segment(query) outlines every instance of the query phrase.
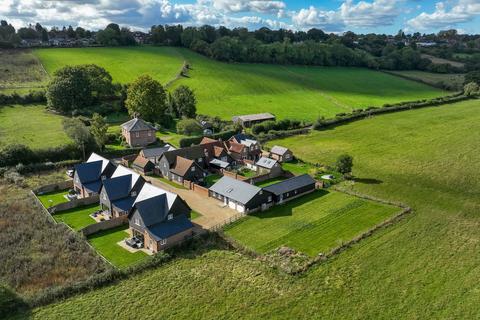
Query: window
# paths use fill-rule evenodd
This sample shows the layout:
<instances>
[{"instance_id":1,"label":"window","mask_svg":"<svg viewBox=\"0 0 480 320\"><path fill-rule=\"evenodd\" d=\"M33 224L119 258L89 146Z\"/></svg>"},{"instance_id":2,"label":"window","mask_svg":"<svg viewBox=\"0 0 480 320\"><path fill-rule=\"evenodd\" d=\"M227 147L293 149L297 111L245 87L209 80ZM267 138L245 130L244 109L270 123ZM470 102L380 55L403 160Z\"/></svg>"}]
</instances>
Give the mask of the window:
<instances>
[{"instance_id":1,"label":"window","mask_svg":"<svg viewBox=\"0 0 480 320\"><path fill-rule=\"evenodd\" d=\"M140 222L139 218L135 218L134 221L134 222L136 225L140 226Z\"/></svg>"},{"instance_id":2,"label":"window","mask_svg":"<svg viewBox=\"0 0 480 320\"><path fill-rule=\"evenodd\" d=\"M140 136L139 132L136 132L135 134L136 138L139 138Z\"/></svg>"},{"instance_id":3,"label":"window","mask_svg":"<svg viewBox=\"0 0 480 320\"><path fill-rule=\"evenodd\" d=\"M272 196L269 196L268 198L268 202L271 202L272 200Z\"/></svg>"},{"instance_id":4,"label":"window","mask_svg":"<svg viewBox=\"0 0 480 320\"><path fill-rule=\"evenodd\" d=\"M160 245L163 246L167 244L167 239L164 239L160 240Z\"/></svg>"},{"instance_id":5,"label":"window","mask_svg":"<svg viewBox=\"0 0 480 320\"><path fill-rule=\"evenodd\" d=\"M199 158L198 161L200 163L202 163L203 159L201 158Z\"/></svg>"},{"instance_id":6,"label":"window","mask_svg":"<svg viewBox=\"0 0 480 320\"><path fill-rule=\"evenodd\" d=\"M168 220L172 220L173 218L173 214L168 214L167 219Z\"/></svg>"},{"instance_id":7,"label":"window","mask_svg":"<svg viewBox=\"0 0 480 320\"><path fill-rule=\"evenodd\" d=\"M148 135L149 137L153 134L152 133L151 131L148 131Z\"/></svg>"},{"instance_id":8,"label":"window","mask_svg":"<svg viewBox=\"0 0 480 320\"><path fill-rule=\"evenodd\" d=\"M259 193L259 195L262 195L263 194L263 190L260 190Z\"/></svg>"},{"instance_id":9,"label":"window","mask_svg":"<svg viewBox=\"0 0 480 320\"><path fill-rule=\"evenodd\" d=\"M193 165L191 168L192 173L193 172L195 172L195 167Z\"/></svg>"},{"instance_id":10,"label":"window","mask_svg":"<svg viewBox=\"0 0 480 320\"><path fill-rule=\"evenodd\" d=\"M105 200L106 202L107 198L105 193L104 192L102 195L103 200Z\"/></svg>"}]
</instances>

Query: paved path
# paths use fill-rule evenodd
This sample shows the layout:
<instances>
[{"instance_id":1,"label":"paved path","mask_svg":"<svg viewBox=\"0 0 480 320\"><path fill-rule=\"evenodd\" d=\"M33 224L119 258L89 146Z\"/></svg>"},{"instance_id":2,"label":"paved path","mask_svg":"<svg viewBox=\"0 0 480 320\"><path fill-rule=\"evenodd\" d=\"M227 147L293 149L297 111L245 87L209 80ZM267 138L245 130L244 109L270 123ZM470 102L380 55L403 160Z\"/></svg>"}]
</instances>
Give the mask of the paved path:
<instances>
[{"instance_id":1,"label":"paved path","mask_svg":"<svg viewBox=\"0 0 480 320\"><path fill-rule=\"evenodd\" d=\"M194 210L202 215L191 222L199 226L197 228L209 229L212 227L224 222L235 216L238 216L238 212L227 207L223 207L223 203L215 199L203 196L191 190L176 188L157 179L151 177L145 176L145 179L154 185L163 189L177 194Z\"/></svg>"}]
</instances>

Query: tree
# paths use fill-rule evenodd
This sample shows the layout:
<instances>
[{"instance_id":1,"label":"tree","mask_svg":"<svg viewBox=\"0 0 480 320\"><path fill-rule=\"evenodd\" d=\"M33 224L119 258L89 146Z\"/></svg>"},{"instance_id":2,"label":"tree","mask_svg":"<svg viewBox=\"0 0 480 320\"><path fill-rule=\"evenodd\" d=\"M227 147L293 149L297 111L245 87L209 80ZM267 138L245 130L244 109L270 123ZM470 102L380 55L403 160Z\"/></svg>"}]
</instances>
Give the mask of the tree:
<instances>
[{"instance_id":1,"label":"tree","mask_svg":"<svg viewBox=\"0 0 480 320\"><path fill-rule=\"evenodd\" d=\"M96 65L80 65L78 66L67 66L56 71L52 79L48 85L46 94L48 107L62 112L66 112L88 107L112 94L113 90L112 78L106 70Z\"/></svg>"},{"instance_id":2,"label":"tree","mask_svg":"<svg viewBox=\"0 0 480 320\"><path fill-rule=\"evenodd\" d=\"M336 163L336 170L344 175L344 176L351 173L352 172L353 162L353 157L347 154L342 154L337 158Z\"/></svg>"},{"instance_id":3,"label":"tree","mask_svg":"<svg viewBox=\"0 0 480 320\"><path fill-rule=\"evenodd\" d=\"M472 72L468 72L465 76L464 84L468 84L472 82L476 83L476 84L480 85L480 71L470 71Z\"/></svg>"},{"instance_id":4,"label":"tree","mask_svg":"<svg viewBox=\"0 0 480 320\"><path fill-rule=\"evenodd\" d=\"M108 125L105 121L105 120L100 114L96 113L94 113L92 119L91 125L90 127L90 131L98 146L102 149L103 149L108 140L107 132L108 130Z\"/></svg>"},{"instance_id":5,"label":"tree","mask_svg":"<svg viewBox=\"0 0 480 320\"><path fill-rule=\"evenodd\" d=\"M166 94L164 89L160 83L147 75L142 75L129 85L127 92L127 97L125 104L130 115L134 117L141 117L150 122L155 122L160 123L165 116L166 106Z\"/></svg>"},{"instance_id":6,"label":"tree","mask_svg":"<svg viewBox=\"0 0 480 320\"><path fill-rule=\"evenodd\" d=\"M200 124L194 119L183 119L177 122L177 133L178 133L190 136L193 135L198 135L202 133L202 128Z\"/></svg>"},{"instance_id":7,"label":"tree","mask_svg":"<svg viewBox=\"0 0 480 320\"><path fill-rule=\"evenodd\" d=\"M464 94L468 96L471 96L480 94L480 86L475 82L470 82L464 86Z\"/></svg>"},{"instance_id":8,"label":"tree","mask_svg":"<svg viewBox=\"0 0 480 320\"><path fill-rule=\"evenodd\" d=\"M92 137L91 133L85 125L80 119L76 118L67 118L62 121L63 128L66 133L75 143L77 145L81 147L83 158L85 161L85 148L87 143L91 141Z\"/></svg>"},{"instance_id":9,"label":"tree","mask_svg":"<svg viewBox=\"0 0 480 320\"><path fill-rule=\"evenodd\" d=\"M175 115L179 117L194 118L196 115L196 98L194 92L188 87L184 85L180 85L173 93L172 98L173 105L176 110Z\"/></svg>"}]
</instances>

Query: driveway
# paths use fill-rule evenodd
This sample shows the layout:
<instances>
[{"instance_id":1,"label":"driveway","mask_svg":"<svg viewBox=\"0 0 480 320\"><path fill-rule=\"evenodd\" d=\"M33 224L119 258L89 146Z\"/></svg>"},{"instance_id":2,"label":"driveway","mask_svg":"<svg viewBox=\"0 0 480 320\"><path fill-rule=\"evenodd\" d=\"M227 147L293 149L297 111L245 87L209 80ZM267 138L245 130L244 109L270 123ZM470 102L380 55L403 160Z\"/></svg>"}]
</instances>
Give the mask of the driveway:
<instances>
[{"instance_id":1,"label":"driveway","mask_svg":"<svg viewBox=\"0 0 480 320\"><path fill-rule=\"evenodd\" d=\"M157 179L146 176L143 177L154 185L163 189L177 194L195 211L201 214L201 216L191 222L199 226L197 228L207 229L207 230L219 224L224 224L234 217L238 217L239 213L236 211L227 207L223 207L223 203L210 197L205 197L191 190L176 188Z\"/></svg>"}]
</instances>

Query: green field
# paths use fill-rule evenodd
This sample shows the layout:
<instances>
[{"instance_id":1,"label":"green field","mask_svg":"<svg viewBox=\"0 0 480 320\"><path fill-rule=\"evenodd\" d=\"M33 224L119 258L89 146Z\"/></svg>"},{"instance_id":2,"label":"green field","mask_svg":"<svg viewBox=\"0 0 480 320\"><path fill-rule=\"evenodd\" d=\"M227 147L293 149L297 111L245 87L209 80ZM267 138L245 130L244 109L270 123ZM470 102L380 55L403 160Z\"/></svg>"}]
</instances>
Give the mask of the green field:
<instances>
[{"instance_id":1,"label":"green field","mask_svg":"<svg viewBox=\"0 0 480 320\"><path fill-rule=\"evenodd\" d=\"M14 106L4 106L0 108L0 146L4 146L8 144L18 143L27 145L33 148L42 148L53 147L66 144L70 142L70 140L63 131L62 122L63 117L50 113L45 110L45 106L39 105L16 105Z\"/></svg>"},{"instance_id":2,"label":"green field","mask_svg":"<svg viewBox=\"0 0 480 320\"><path fill-rule=\"evenodd\" d=\"M25 93L32 89L44 86L48 78L48 77L39 60L30 50L0 50L0 93L10 94L14 92Z\"/></svg>"},{"instance_id":3,"label":"green field","mask_svg":"<svg viewBox=\"0 0 480 320\"><path fill-rule=\"evenodd\" d=\"M173 79L181 69L183 64L183 58L176 53L176 49L168 47L133 47L107 48L70 48L38 49L34 51L50 75L56 70L66 65L70 65L89 64L93 63L103 67L112 75L114 81L124 83L131 82L139 76L143 74L148 74L159 81L164 85L169 81Z\"/></svg>"},{"instance_id":4,"label":"green field","mask_svg":"<svg viewBox=\"0 0 480 320\"><path fill-rule=\"evenodd\" d=\"M380 106L386 103L432 98L446 94L440 90L421 84L372 70L357 68L337 68L302 66L288 66L257 64L228 64L209 59L186 49L165 47L126 47L122 48L81 48L43 49L34 51L50 74L55 70L68 64L95 63L104 67L112 74L114 81L129 82L142 74L147 73L164 83L174 78L180 69L185 59L192 66L188 76L175 81L173 87L183 84L189 86L195 90L198 100L197 112L229 119L234 115L263 112L271 112L280 118L291 118L313 120L320 116L331 117L338 113L369 106Z\"/></svg>"},{"instance_id":5,"label":"green field","mask_svg":"<svg viewBox=\"0 0 480 320\"><path fill-rule=\"evenodd\" d=\"M405 71L388 71L391 73L400 75L411 79L418 80L434 85L442 83L448 84L460 91L463 87L464 79L464 74L448 74L434 73L422 71L412 70Z\"/></svg>"},{"instance_id":6,"label":"green field","mask_svg":"<svg viewBox=\"0 0 480 320\"><path fill-rule=\"evenodd\" d=\"M480 155L478 151L480 138L480 102L476 100L445 106L384 115L308 135L282 140L281 144L291 148L297 156L317 162L333 162L338 154L348 152L354 156L354 173L356 181L351 188L374 196L407 203L415 209L413 213L392 227L380 231L325 263L315 267L299 278L280 274L260 261L230 251L212 250L195 257L180 258L162 267L149 271L117 284L34 310L28 317L35 319L80 319L92 317L110 318L114 309L116 318L189 318L194 313L196 318L224 318L251 319L268 318L291 319L479 319L480 287L478 280L480 269ZM133 297L129 303L118 310L118 297Z\"/></svg>"},{"instance_id":7,"label":"green field","mask_svg":"<svg viewBox=\"0 0 480 320\"><path fill-rule=\"evenodd\" d=\"M326 253L343 243L348 241L394 215L400 211L400 209L361 199L341 193L336 192L316 191L316 192L291 201L283 205L274 207L266 212L254 213L234 224L226 227L225 233L251 249L263 253L285 246L289 247L313 257L321 253Z\"/></svg>"},{"instance_id":8,"label":"green field","mask_svg":"<svg viewBox=\"0 0 480 320\"><path fill-rule=\"evenodd\" d=\"M90 236L88 238L89 243L104 257L114 265L119 268L125 268L135 264L143 260L148 256L143 251L139 251L132 253L121 247L117 243L129 236L125 226L122 226L117 228L108 230L101 231Z\"/></svg>"},{"instance_id":9,"label":"green field","mask_svg":"<svg viewBox=\"0 0 480 320\"><path fill-rule=\"evenodd\" d=\"M66 224L75 230L79 230L87 226L95 223L95 220L89 215L100 209L99 204L92 204L94 205L83 206L56 213L53 214L53 218L58 222L62 222Z\"/></svg>"}]
</instances>

